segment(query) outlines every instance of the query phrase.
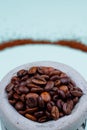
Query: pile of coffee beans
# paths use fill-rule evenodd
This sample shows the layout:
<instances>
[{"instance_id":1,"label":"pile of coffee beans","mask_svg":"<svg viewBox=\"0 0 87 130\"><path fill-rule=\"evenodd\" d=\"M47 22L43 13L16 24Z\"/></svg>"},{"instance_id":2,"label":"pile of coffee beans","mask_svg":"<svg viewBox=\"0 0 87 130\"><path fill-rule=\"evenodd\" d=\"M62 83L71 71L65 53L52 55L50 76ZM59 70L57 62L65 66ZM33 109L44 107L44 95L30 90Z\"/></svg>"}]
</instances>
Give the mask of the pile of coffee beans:
<instances>
[{"instance_id":1,"label":"pile of coffee beans","mask_svg":"<svg viewBox=\"0 0 87 130\"><path fill-rule=\"evenodd\" d=\"M34 121L40 122L40 123L52 120L56 120L66 115L69 115L76 104L79 100L79 99L83 94L82 90L78 87L76 85L69 76L68 76L63 72L52 67L38 66L34 66L27 70L23 69L18 71L16 75L13 77L12 78L10 82L6 87L5 89L7 93L9 103L22 115L25 117Z\"/></svg>"}]
</instances>

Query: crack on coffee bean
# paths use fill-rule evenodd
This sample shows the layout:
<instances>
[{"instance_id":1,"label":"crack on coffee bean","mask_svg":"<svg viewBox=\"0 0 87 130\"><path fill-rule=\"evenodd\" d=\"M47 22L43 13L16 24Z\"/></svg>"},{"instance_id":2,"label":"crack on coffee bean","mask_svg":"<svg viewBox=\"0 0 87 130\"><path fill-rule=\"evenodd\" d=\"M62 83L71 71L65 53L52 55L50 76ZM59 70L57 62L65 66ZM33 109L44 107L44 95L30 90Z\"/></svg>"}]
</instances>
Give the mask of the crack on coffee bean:
<instances>
[{"instance_id":1,"label":"crack on coffee bean","mask_svg":"<svg viewBox=\"0 0 87 130\"><path fill-rule=\"evenodd\" d=\"M12 77L9 84L6 86L5 90L7 94L8 101L18 112L20 114L28 119L41 123L46 122L52 120L58 120L58 119L68 115L71 114L71 113L75 106L79 101L80 98L83 94L83 92L79 86L76 86L76 85L72 79L65 73L52 67L38 66L34 66L27 70L23 69L18 71L15 76Z\"/></svg>"}]
</instances>

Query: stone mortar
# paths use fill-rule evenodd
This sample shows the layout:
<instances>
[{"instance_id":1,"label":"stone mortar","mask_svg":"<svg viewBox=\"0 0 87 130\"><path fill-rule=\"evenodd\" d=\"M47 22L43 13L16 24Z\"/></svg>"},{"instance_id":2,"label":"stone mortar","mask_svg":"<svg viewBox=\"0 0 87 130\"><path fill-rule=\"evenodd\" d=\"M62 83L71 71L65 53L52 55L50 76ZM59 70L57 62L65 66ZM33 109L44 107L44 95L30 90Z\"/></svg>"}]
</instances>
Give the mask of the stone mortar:
<instances>
[{"instance_id":1,"label":"stone mortar","mask_svg":"<svg viewBox=\"0 0 87 130\"><path fill-rule=\"evenodd\" d=\"M87 117L87 83L81 75L76 71L72 68L64 64L56 62L46 61L41 61L39 62L35 62L26 64L18 67L11 71L4 77L0 83L0 116L2 123L3 121L4 127L3 125L3 130L6 128L8 130L33 130L31 129L40 130L78 130L76 129L80 130L81 126L85 121ZM28 69L33 66L50 66L63 71L69 76L71 77L71 78L76 84L79 87L83 90L84 94L80 99L76 106L75 107L70 115L64 117L59 119L56 121L51 121L43 123L39 124L41 123L34 122L24 117L17 112L8 102L7 95L5 91L5 88L8 83L9 83L12 76L16 75L16 72L21 69ZM84 130L83 126L81 130Z\"/></svg>"}]
</instances>

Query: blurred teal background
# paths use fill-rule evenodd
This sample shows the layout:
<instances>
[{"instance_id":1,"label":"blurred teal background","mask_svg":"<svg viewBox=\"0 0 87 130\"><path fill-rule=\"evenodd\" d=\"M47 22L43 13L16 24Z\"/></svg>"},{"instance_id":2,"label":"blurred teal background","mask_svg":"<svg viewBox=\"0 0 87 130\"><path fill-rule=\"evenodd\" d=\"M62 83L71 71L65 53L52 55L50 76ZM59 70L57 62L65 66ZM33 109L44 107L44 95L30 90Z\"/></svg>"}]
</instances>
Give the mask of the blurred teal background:
<instances>
[{"instance_id":1,"label":"blurred teal background","mask_svg":"<svg viewBox=\"0 0 87 130\"><path fill-rule=\"evenodd\" d=\"M0 42L12 39L23 38L44 39L48 39L53 41L61 39L74 39L79 40L87 44L87 0L72 0L74 1L66 0L14 0L16 1L8 0L0 0ZM44 45L25 45L27 46L16 47L11 49L7 49L5 50L0 52L0 80L2 79L4 75L10 71L12 69L22 64L23 64L34 61L38 61L47 60L61 62L71 66L81 73L86 80L87 80L87 73L86 69L87 63L87 53L86 53L72 49L65 47L58 46Z\"/></svg>"},{"instance_id":2,"label":"blurred teal background","mask_svg":"<svg viewBox=\"0 0 87 130\"><path fill-rule=\"evenodd\" d=\"M82 39L87 38L87 0L65 0L35 0L14 0L16 1L8 0L0 0L0 40L2 40L20 37L29 37L37 39L37 38L42 39L43 38L48 39L55 40L58 38L71 38Z\"/></svg>"}]
</instances>

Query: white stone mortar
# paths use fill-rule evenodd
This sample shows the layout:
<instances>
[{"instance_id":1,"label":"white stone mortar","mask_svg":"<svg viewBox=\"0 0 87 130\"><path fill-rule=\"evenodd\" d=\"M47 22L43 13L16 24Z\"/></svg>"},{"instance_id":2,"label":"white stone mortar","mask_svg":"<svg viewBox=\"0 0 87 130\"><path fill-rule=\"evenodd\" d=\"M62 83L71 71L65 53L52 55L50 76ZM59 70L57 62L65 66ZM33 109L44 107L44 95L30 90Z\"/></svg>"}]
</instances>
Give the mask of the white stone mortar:
<instances>
[{"instance_id":1,"label":"white stone mortar","mask_svg":"<svg viewBox=\"0 0 87 130\"><path fill-rule=\"evenodd\" d=\"M46 61L39 61L37 62L29 63L18 67L9 72L2 80L0 83L0 116L1 120L6 128L9 130L74 130L78 129L85 120L86 120L87 116L87 83L84 79L77 71L70 67L64 64L56 62ZM28 69L33 66L50 66L60 70L66 73L67 75L71 77L71 78L76 84L79 87L83 90L84 94L80 99L76 106L75 107L70 115L66 116L61 118L56 121L51 121L44 123L39 124L41 123L34 122L24 117L17 112L8 102L7 95L5 91L5 88L6 86L10 81L12 77L13 76L17 74L15 73L21 69Z\"/></svg>"}]
</instances>

